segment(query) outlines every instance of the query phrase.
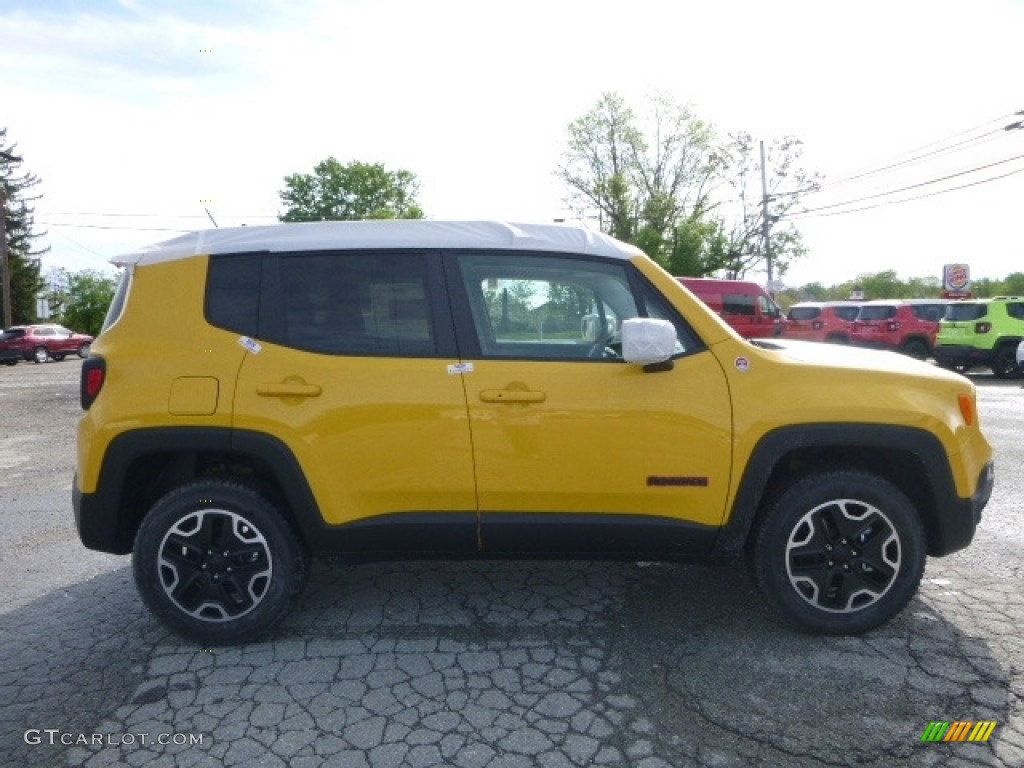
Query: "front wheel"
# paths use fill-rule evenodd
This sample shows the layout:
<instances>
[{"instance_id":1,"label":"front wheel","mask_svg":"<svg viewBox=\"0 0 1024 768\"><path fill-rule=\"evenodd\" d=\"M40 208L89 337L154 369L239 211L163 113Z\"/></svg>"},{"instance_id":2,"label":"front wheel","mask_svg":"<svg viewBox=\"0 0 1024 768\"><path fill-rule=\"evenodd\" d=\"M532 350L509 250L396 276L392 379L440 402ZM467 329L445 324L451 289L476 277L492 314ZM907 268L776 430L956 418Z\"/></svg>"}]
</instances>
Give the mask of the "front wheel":
<instances>
[{"instance_id":1,"label":"front wheel","mask_svg":"<svg viewBox=\"0 0 1024 768\"><path fill-rule=\"evenodd\" d=\"M188 638L207 644L224 644L248 641L264 633L293 607L300 595L309 571L309 557L281 513L264 497L248 487L229 480L208 480L189 483L165 495L152 507L139 528L134 544L133 563L136 585L147 607L170 627Z\"/></svg>"},{"instance_id":2,"label":"front wheel","mask_svg":"<svg viewBox=\"0 0 1024 768\"><path fill-rule=\"evenodd\" d=\"M769 504L755 527L748 545L748 559L753 577L768 602L802 630L826 634L858 634L883 624L901 612L916 592L924 569L926 552L924 528L912 504L898 488L877 475L859 471L819 472L795 481Z\"/></svg>"}]
</instances>

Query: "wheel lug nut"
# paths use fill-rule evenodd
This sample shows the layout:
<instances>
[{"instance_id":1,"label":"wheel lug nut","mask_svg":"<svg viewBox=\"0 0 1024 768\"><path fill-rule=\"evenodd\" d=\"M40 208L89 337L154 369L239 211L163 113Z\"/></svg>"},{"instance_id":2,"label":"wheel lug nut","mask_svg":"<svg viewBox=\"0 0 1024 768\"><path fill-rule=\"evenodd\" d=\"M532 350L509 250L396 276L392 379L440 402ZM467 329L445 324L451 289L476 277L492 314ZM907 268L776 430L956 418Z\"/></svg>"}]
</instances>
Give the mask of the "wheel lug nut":
<instances>
[{"instance_id":1,"label":"wheel lug nut","mask_svg":"<svg viewBox=\"0 0 1024 768\"><path fill-rule=\"evenodd\" d=\"M829 567L833 567L834 565L834 561L828 559L827 564Z\"/></svg>"},{"instance_id":2,"label":"wheel lug nut","mask_svg":"<svg viewBox=\"0 0 1024 768\"><path fill-rule=\"evenodd\" d=\"M826 551L832 551L833 548L831 544L826 544L825 547Z\"/></svg>"}]
</instances>

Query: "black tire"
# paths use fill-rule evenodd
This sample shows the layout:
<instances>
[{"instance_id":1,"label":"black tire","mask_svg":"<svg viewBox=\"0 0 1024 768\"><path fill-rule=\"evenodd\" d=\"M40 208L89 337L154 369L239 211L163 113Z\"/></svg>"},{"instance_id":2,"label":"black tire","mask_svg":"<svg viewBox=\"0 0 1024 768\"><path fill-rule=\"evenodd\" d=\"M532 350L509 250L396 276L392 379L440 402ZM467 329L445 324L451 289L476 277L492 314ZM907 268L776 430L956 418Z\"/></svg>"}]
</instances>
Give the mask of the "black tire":
<instances>
[{"instance_id":1,"label":"black tire","mask_svg":"<svg viewBox=\"0 0 1024 768\"><path fill-rule=\"evenodd\" d=\"M65 358L65 354L63 353L54 353L52 356L53 360L57 361L58 362L62 362Z\"/></svg>"},{"instance_id":2,"label":"black tire","mask_svg":"<svg viewBox=\"0 0 1024 768\"><path fill-rule=\"evenodd\" d=\"M906 342L901 349L903 353L913 358L920 360L927 360L930 353L928 346L925 342L918 339L913 339Z\"/></svg>"},{"instance_id":3,"label":"black tire","mask_svg":"<svg viewBox=\"0 0 1024 768\"><path fill-rule=\"evenodd\" d=\"M845 345L849 344L849 337L842 335L830 335L824 340L828 343L836 344Z\"/></svg>"},{"instance_id":4,"label":"black tire","mask_svg":"<svg viewBox=\"0 0 1024 768\"><path fill-rule=\"evenodd\" d=\"M50 359L49 350L43 346L38 346L33 351L32 358L36 364L47 363Z\"/></svg>"},{"instance_id":5,"label":"black tire","mask_svg":"<svg viewBox=\"0 0 1024 768\"><path fill-rule=\"evenodd\" d=\"M91 345L90 343L84 343L78 348L77 352L78 358L84 359L88 357L90 353Z\"/></svg>"},{"instance_id":6,"label":"black tire","mask_svg":"<svg viewBox=\"0 0 1024 768\"><path fill-rule=\"evenodd\" d=\"M6 359L2 361L5 365L10 366L14 366L18 363L18 359L16 358L9 358L11 359Z\"/></svg>"},{"instance_id":7,"label":"black tire","mask_svg":"<svg viewBox=\"0 0 1024 768\"><path fill-rule=\"evenodd\" d=\"M918 588L926 560L925 531L914 507L898 488L875 474L858 471L812 473L796 481L770 502L752 531L747 553L752 577L770 604L803 631L835 635L858 634L884 624L904 609Z\"/></svg>"},{"instance_id":8,"label":"black tire","mask_svg":"<svg viewBox=\"0 0 1024 768\"><path fill-rule=\"evenodd\" d=\"M1014 379L1024 376L1024 371L1017 365L1016 358L1016 351L1017 343L1013 344L1003 344L996 350L991 367L994 375L1001 379Z\"/></svg>"},{"instance_id":9,"label":"black tire","mask_svg":"<svg viewBox=\"0 0 1024 768\"><path fill-rule=\"evenodd\" d=\"M154 505L143 520L134 542L133 563L136 585L147 607L171 628L188 638L211 646L243 642L259 637L292 609L301 595L309 570L309 556L282 515L265 497L248 487L229 480L195 481L169 492Z\"/></svg>"}]
</instances>

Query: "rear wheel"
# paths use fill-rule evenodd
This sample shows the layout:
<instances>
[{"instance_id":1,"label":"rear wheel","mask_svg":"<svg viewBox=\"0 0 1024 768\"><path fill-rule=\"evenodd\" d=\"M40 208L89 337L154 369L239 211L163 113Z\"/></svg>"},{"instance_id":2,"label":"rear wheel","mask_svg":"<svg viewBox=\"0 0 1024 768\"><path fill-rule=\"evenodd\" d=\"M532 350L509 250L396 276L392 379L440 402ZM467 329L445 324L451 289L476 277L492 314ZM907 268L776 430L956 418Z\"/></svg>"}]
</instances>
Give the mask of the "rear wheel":
<instances>
[{"instance_id":1,"label":"rear wheel","mask_svg":"<svg viewBox=\"0 0 1024 768\"><path fill-rule=\"evenodd\" d=\"M89 343L84 343L78 348L77 353L78 357L84 359L88 357L90 352L91 346Z\"/></svg>"},{"instance_id":2,"label":"rear wheel","mask_svg":"<svg viewBox=\"0 0 1024 768\"><path fill-rule=\"evenodd\" d=\"M133 562L136 585L146 605L170 627L188 638L207 644L223 644L248 641L264 633L297 603L309 571L309 557L283 516L268 500L250 488L229 480L208 480L190 483L167 494L156 503L143 520L135 540Z\"/></svg>"},{"instance_id":3,"label":"rear wheel","mask_svg":"<svg viewBox=\"0 0 1024 768\"><path fill-rule=\"evenodd\" d=\"M47 362L51 357L47 348L42 346L34 348L33 355L34 362L38 364Z\"/></svg>"},{"instance_id":4,"label":"rear wheel","mask_svg":"<svg viewBox=\"0 0 1024 768\"><path fill-rule=\"evenodd\" d=\"M917 339L913 339L906 342L901 349L903 353L913 358L920 360L926 360L929 355L929 349L926 343Z\"/></svg>"},{"instance_id":5,"label":"rear wheel","mask_svg":"<svg viewBox=\"0 0 1024 768\"><path fill-rule=\"evenodd\" d=\"M995 376L1002 379L1020 378L1024 373L1018 365L1016 359L1016 344L1004 344L997 349L991 367Z\"/></svg>"},{"instance_id":6,"label":"rear wheel","mask_svg":"<svg viewBox=\"0 0 1024 768\"><path fill-rule=\"evenodd\" d=\"M754 579L768 602L798 627L806 631L828 634L855 634L875 628L896 616L914 596L923 573L926 553L924 528L913 506L899 489L877 475L856 471L814 473L793 483L772 501L756 525L748 545L748 559Z\"/></svg>"},{"instance_id":7,"label":"rear wheel","mask_svg":"<svg viewBox=\"0 0 1024 768\"><path fill-rule=\"evenodd\" d=\"M54 360L59 362L64 360L65 356L65 353L54 353L53 356L52 356Z\"/></svg>"}]
</instances>

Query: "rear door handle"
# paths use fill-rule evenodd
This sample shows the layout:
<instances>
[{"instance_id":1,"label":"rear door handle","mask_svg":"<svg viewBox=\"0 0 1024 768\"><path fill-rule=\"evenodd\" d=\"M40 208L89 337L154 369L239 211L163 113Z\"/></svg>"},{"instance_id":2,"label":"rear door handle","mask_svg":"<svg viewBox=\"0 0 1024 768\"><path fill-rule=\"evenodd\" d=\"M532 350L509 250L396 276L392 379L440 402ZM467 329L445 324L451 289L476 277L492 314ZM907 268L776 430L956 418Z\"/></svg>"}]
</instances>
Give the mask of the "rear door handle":
<instances>
[{"instance_id":1,"label":"rear door handle","mask_svg":"<svg viewBox=\"0 0 1024 768\"><path fill-rule=\"evenodd\" d=\"M524 403L535 402L543 402L546 398L545 393L540 391L500 389L494 389L490 390L484 390L479 393L480 399L485 402L501 403L508 402Z\"/></svg>"},{"instance_id":2,"label":"rear door handle","mask_svg":"<svg viewBox=\"0 0 1024 768\"><path fill-rule=\"evenodd\" d=\"M319 396L322 392L322 386L292 382L281 382L279 383L264 383L258 384L256 388L257 394L261 396L280 397L314 397Z\"/></svg>"}]
</instances>

